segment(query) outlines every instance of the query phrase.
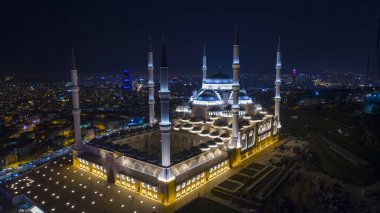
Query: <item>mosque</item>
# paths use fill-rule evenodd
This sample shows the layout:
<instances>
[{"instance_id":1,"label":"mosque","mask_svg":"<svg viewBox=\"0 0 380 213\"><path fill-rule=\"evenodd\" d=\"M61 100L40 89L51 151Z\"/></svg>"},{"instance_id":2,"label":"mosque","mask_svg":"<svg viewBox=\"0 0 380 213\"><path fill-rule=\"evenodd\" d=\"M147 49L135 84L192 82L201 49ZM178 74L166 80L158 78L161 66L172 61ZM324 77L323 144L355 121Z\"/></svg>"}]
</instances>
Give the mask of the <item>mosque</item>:
<instances>
[{"instance_id":1,"label":"mosque","mask_svg":"<svg viewBox=\"0 0 380 213\"><path fill-rule=\"evenodd\" d=\"M170 204L228 170L278 140L281 127L279 114L280 100L280 89L281 55L279 45L277 51L275 88L275 111L273 116L262 109L260 105L254 104L251 98L240 88L239 79L239 48L238 31L236 27L234 35L233 47L232 78L222 72L207 76L207 62L206 53L204 49L202 70L203 74L202 88L194 92L187 103L182 103L176 107L175 114L179 116L170 120L169 113L170 90L168 83L168 66L165 47L165 41L162 42L159 101L161 106L160 122L156 123L154 108L153 52L151 44L148 51L149 95L149 124L138 129L121 130L110 135L83 143L80 132L80 122L79 91L76 66L73 54L73 66L71 72L74 126L75 132L75 140L73 152L73 165L103 178L108 181L122 186L166 205Z\"/></svg>"}]
</instances>

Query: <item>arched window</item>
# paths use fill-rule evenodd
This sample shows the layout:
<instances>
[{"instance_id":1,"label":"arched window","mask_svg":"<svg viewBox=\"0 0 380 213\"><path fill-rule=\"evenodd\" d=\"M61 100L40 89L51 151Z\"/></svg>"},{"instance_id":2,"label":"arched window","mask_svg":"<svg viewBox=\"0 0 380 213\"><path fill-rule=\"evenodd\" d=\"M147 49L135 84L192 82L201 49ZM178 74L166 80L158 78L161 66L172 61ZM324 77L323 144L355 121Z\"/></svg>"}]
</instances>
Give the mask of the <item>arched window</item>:
<instances>
[{"instance_id":1,"label":"arched window","mask_svg":"<svg viewBox=\"0 0 380 213\"><path fill-rule=\"evenodd\" d=\"M255 142L255 135L253 130L252 129L249 133L248 146L249 147L253 146Z\"/></svg>"},{"instance_id":2,"label":"arched window","mask_svg":"<svg viewBox=\"0 0 380 213\"><path fill-rule=\"evenodd\" d=\"M204 163L205 161L206 163L206 160L205 155L204 157L203 155L199 157L198 161L198 165L200 165Z\"/></svg>"},{"instance_id":3,"label":"arched window","mask_svg":"<svg viewBox=\"0 0 380 213\"><path fill-rule=\"evenodd\" d=\"M243 134L241 140L241 150L245 150L247 147L247 139L248 139L246 134Z\"/></svg>"},{"instance_id":4,"label":"arched window","mask_svg":"<svg viewBox=\"0 0 380 213\"><path fill-rule=\"evenodd\" d=\"M276 134L278 132L278 128L277 121L275 121L273 125L273 134Z\"/></svg>"}]
</instances>

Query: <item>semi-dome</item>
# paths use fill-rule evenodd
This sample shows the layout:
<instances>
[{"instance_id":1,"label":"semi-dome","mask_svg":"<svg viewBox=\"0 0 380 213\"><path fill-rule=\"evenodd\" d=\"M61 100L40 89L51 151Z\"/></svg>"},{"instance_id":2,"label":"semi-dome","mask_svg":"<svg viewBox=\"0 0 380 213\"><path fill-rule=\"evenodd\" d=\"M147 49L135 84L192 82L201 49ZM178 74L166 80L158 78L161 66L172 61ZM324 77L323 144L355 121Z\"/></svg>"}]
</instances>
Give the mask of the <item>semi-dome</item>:
<instances>
[{"instance_id":1,"label":"semi-dome","mask_svg":"<svg viewBox=\"0 0 380 213\"><path fill-rule=\"evenodd\" d=\"M239 100L251 100L251 98L245 93L241 91L238 93L238 96ZM233 100L233 97L232 92L229 98L231 100Z\"/></svg>"},{"instance_id":2,"label":"semi-dome","mask_svg":"<svg viewBox=\"0 0 380 213\"><path fill-rule=\"evenodd\" d=\"M202 101L220 101L221 99L219 95L213 90L205 90L201 92L195 99L195 100Z\"/></svg>"},{"instance_id":3,"label":"semi-dome","mask_svg":"<svg viewBox=\"0 0 380 213\"><path fill-rule=\"evenodd\" d=\"M219 94L213 90L211 89L207 89L202 91L201 91L198 96L194 99L193 104L194 105L205 105L203 106L212 105L218 105L223 104L223 102Z\"/></svg>"},{"instance_id":4,"label":"semi-dome","mask_svg":"<svg viewBox=\"0 0 380 213\"><path fill-rule=\"evenodd\" d=\"M251 104L253 103L252 100L245 92L241 91L238 94L238 98L239 104ZM229 103L232 104L233 100L233 94L232 92L229 98Z\"/></svg>"}]
</instances>

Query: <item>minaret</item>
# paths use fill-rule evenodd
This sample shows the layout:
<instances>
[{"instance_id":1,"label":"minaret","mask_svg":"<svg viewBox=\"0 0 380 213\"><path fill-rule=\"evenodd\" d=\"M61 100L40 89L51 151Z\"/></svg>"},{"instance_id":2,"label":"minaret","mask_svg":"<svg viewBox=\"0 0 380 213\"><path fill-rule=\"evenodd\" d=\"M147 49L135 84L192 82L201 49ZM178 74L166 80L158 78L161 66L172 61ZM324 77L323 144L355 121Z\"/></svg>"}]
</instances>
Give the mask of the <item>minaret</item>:
<instances>
[{"instance_id":1,"label":"minaret","mask_svg":"<svg viewBox=\"0 0 380 213\"><path fill-rule=\"evenodd\" d=\"M203 56L203 63L202 67L203 75L203 82L205 82L207 77L207 65L206 50L206 46L204 43Z\"/></svg>"},{"instance_id":2,"label":"minaret","mask_svg":"<svg viewBox=\"0 0 380 213\"><path fill-rule=\"evenodd\" d=\"M148 61L148 66L147 66L149 78L148 86L149 88L149 101L148 99L149 107L149 124L152 125L155 123L154 118L155 118L154 103L155 105L154 94L154 81L153 74L154 70L153 61L153 54L151 41L151 37L149 37L149 42Z\"/></svg>"},{"instance_id":3,"label":"minaret","mask_svg":"<svg viewBox=\"0 0 380 213\"><path fill-rule=\"evenodd\" d=\"M74 122L74 135L75 133L74 140L74 150L80 150L84 148L83 145L81 137L80 119L80 115L81 111L79 105L79 89L78 82L77 71L74 54L74 50L72 48L72 64L71 75L72 87L71 89L72 93L72 97L73 107L72 111Z\"/></svg>"},{"instance_id":4,"label":"minaret","mask_svg":"<svg viewBox=\"0 0 380 213\"><path fill-rule=\"evenodd\" d=\"M280 120L280 103L281 99L280 92L281 78L280 76L282 67L281 62L280 42L280 36L278 40L277 56L275 70L276 68L276 75L275 86L276 88L274 100L275 100L275 117L277 117L279 126L277 127L281 127Z\"/></svg>"},{"instance_id":5,"label":"minaret","mask_svg":"<svg viewBox=\"0 0 380 213\"><path fill-rule=\"evenodd\" d=\"M240 66L239 61L239 49L238 30L237 25L236 25L234 37L233 48L233 61L232 65L233 71L233 83L232 87L233 93L233 104L232 108L233 118L232 126L233 130L232 138L232 142L233 143L229 144L229 148L239 148L240 146L238 140L238 132L239 126L238 122L239 112L240 107L238 101L238 94L240 89L239 80L239 70Z\"/></svg>"},{"instance_id":6,"label":"minaret","mask_svg":"<svg viewBox=\"0 0 380 213\"><path fill-rule=\"evenodd\" d=\"M167 182L173 179L170 168L169 167L171 163L170 156L170 134L171 124L169 118L169 106L170 92L168 86L168 68L166 54L165 41L163 36L162 43L162 53L161 57L160 76L160 91L159 93L161 105L161 121L159 125L161 132L162 164L163 168L160 173L159 178L162 181Z\"/></svg>"}]
</instances>

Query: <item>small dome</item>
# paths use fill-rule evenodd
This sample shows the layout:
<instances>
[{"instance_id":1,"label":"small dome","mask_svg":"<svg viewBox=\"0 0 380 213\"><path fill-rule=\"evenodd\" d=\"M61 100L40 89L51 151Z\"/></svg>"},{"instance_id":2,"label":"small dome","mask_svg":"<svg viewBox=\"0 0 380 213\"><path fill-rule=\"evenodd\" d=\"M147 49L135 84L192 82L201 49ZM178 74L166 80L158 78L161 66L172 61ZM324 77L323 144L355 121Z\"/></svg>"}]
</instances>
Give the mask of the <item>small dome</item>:
<instances>
[{"instance_id":1,"label":"small dome","mask_svg":"<svg viewBox=\"0 0 380 213\"><path fill-rule=\"evenodd\" d=\"M228 124L226 121L222 120L218 119L220 120L217 120L215 121L214 126L222 127L226 127Z\"/></svg>"},{"instance_id":2,"label":"small dome","mask_svg":"<svg viewBox=\"0 0 380 213\"><path fill-rule=\"evenodd\" d=\"M217 145L221 145L224 144L223 140L219 138L215 138L214 141Z\"/></svg>"},{"instance_id":3,"label":"small dome","mask_svg":"<svg viewBox=\"0 0 380 213\"><path fill-rule=\"evenodd\" d=\"M204 130L200 133L203 135L204 135L211 133L207 130Z\"/></svg>"},{"instance_id":4,"label":"small dome","mask_svg":"<svg viewBox=\"0 0 380 213\"><path fill-rule=\"evenodd\" d=\"M196 147L192 147L191 146L190 151L192 154L192 155L196 155L200 153L200 150Z\"/></svg>"},{"instance_id":5,"label":"small dome","mask_svg":"<svg viewBox=\"0 0 380 213\"><path fill-rule=\"evenodd\" d=\"M189 117L182 117L182 121L189 121Z\"/></svg>"},{"instance_id":6,"label":"small dome","mask_svg":"<svg viewBox=\"0 0 380 213\"><path fill-rule=\"evenodd\" d=\"M220 137L223 138L229 138L230 136L230 134L226 132L226 133L221 134Z\"/></svg>"},{"instance_id":7,"label":"small dome","mask_svg":"<svg viewBox=\"0 0 380 213\"><path fill-rule=\"evenodd\" d=\"M214 141L210 140L206 142L206 146L207 145L212 148L217 147L217 145Z\"/></svg>"},{"instance_id":8,"label":"small dome","mask_svg":"<svg viewBox=\"0 0 380 213\"><path fill-rule=\"evenodd\" d=\"M203 143L198 146L202 151L206 151L209 150L209 146L204 143Z\"/></svg>"},{"instance_id":9,"label":"small dome","mask_svg":"<svg viewBox=\"0 0 380 213\"><path fill-rule=\"evenodd\" d=\"M191 117L189 121L192 122L198 122L203 121L201 119L196 117L192 117L192 119Z\"/></svg>"},{"instance_id":10,"label":"small dome","mask_svg":"<svg viewBox=\"0 0 380 213\"><path fill-rule=\"evenodd\" d=\"M193 131L199 131L200 132L201 131L201 127L195 126L197 127L193 127L192 130Z\"/></svg>"},{"instance_id":11,"label":"small dome","mask_svg":"<svg viewBox=\"0 0 380 213\"><path fill-rule=\"evenodd\" d=\"M210 136L219 136L219 132L215 131L214 131L210 133Z\"/></svg>"}]
</instances>

